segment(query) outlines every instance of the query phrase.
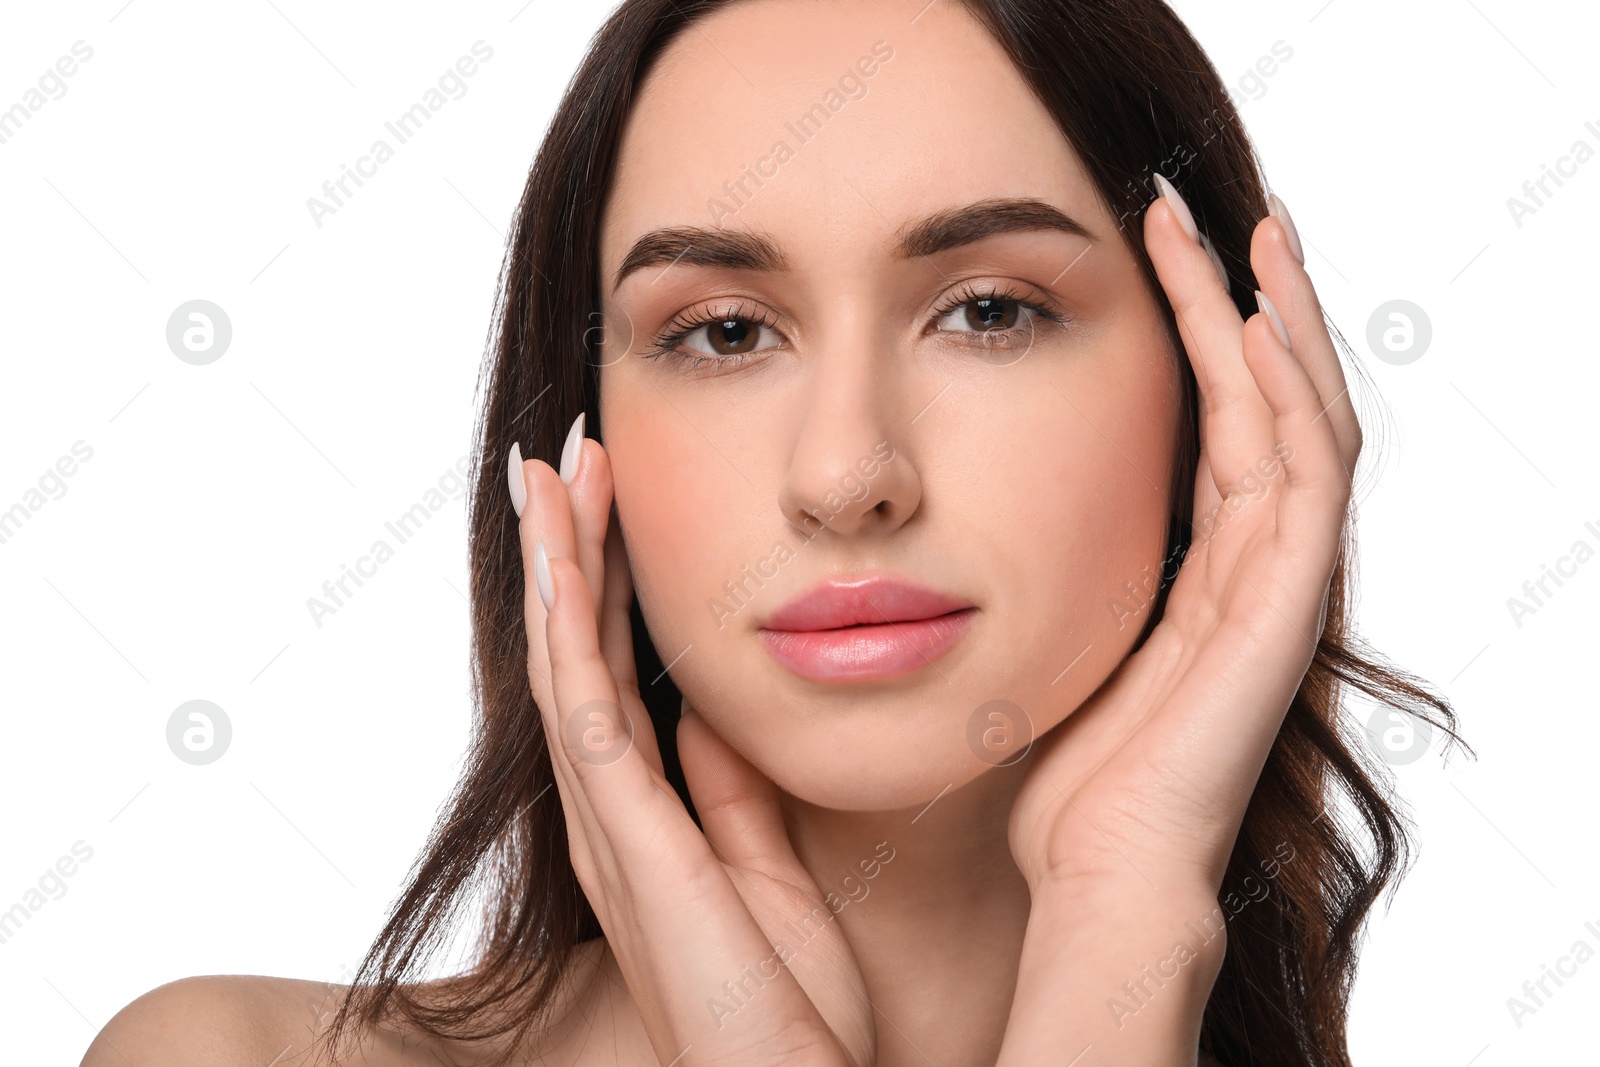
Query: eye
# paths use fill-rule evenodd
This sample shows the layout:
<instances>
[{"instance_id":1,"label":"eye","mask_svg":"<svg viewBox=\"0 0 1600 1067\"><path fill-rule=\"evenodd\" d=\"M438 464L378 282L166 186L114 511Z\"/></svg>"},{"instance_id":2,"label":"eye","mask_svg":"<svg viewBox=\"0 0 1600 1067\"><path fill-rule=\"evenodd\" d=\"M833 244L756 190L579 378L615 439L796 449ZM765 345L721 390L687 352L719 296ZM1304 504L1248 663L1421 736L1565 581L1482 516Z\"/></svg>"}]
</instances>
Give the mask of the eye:
<instances>
[{"instance_id":1,"label":"eye","mask_svg":"<svg viewBox=\"0 0 1600 1067\"><path fill-rule=\"evenodd\" d=\"M1045 302L1025 299L1018 293L981 286L967 286L937 309L936 328L942 332L980 335L984 344L1015 333L1029 333L1044 322L1064 325L1065 317Z\"/></svg>"},{"instance_id":2,"label":"eye","mask_svg":"<svg viewBox=\"0 0 1600 1067\"><path fill-rule=\"evenodd\" d=\"M741 305L722 307L702 307L678 314L655 339L650 349L641 354L646 358L666 357L669 362L684 361L692 368L708 365L726 367L739 364L758 353L776 347L782 341L774 324L764 316Z\"/></svg>"},{"instance_id":3,"label":"eye","mask_svg":"<svg viewBox=\"0 0 1600 1067\"><path fill-rule=\"evenodd\" d=\"M774 331L761 322L733 316L707 320L684 335L679 341L695 353L719 357L736 356L773 347L777 341ZM703 339L704 347L687 343L694 339Z\"/></svg>"}]
</instances>

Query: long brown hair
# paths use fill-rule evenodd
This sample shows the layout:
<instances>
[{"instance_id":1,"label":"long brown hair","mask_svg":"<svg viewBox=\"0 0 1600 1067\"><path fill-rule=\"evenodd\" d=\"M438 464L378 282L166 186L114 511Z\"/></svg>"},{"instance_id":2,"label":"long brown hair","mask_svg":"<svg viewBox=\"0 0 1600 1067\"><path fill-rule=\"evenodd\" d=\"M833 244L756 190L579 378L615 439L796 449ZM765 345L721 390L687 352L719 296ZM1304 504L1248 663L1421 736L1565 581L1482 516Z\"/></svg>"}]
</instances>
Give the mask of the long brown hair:
<instances>
[{"instance_id":1,"label":"long brown hair","mask_svg":"<svg viewBox=\"0 0 1600 1067\"><path fill-rule=\"evenodd\" d=\"M572 963L574 945L603 935L572 869L547 743L527 677L523 561L503 468L509 445L520 440L524 456L556 462L569 425L581 410L598 438L599 222L622 134L640 84L663 47L692 22L731 0L624 0L602 28L563 97L530 171L501 275L475 444L477 471L469 497L474 690L479 718L466 771L326 1036L331 1047L348 1026L366 1030L392 1020L434 1037L464 1040L528 1036ZM1345 699L1354 691L1432 724L1449 743L1459 743L1449 703L1363 647L1350 631L1353 528L1347 524L1332 579L1326 628L1254 791L1223 881L1221 899L1251 899L1229 919L1225 960L1205 1012L1200 1046L1229 1067L1349 1064L1345 1028L1362 924L1383 888L1394 884L1409 863L1407 828ZM1162 0L962 0L1007 52L1085 164L1164 309L1175 353L1180 339L1143 243L1142 212L1154 197L1157 170L1177 185L1224 263L1241 316L1255 313L1249 240L1268 203L1257 159L1222 80L1196 40ZM693 813L674 747L679 698L634 604L632 621L639 670L668 778ZM1189 536L1198 443L1193 373L1181 359L1185 390L1167 559L1180 558ZM470 972L450 980L448 997L419 979L474 894L482 897L481 934ZM1158 620L1169 584L1163 582L1145 632ZM1265 870L1273 871L1272 891L1256 896Z\"/></svg>"}]
</instances>

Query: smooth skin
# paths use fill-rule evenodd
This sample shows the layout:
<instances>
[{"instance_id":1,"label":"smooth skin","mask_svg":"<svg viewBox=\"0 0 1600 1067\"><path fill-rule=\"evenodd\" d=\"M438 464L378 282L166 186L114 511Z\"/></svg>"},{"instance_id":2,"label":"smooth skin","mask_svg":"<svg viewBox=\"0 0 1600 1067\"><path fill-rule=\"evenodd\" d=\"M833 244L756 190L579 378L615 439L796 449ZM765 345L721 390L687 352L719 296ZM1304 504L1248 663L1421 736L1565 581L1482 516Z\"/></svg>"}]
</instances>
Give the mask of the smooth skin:
<instances>
[{"instance_id":1,"label":"smooth skin","mask_svg":"<svg viewBox=\"0 0 1600 1067\"><path fill-rule=\"evenodd\" d=\"M1079 338L1037 336L1026 358L951 370L952 357L921 333L926 295L1010 265L1035 290L1053 279L1028 270L1047 241L1065 264L1082 239L1033 233L991 238L929 268L888 257L895 220L982 197L1032 194L1116 237L1057 134L1058 157L1020 149L1046 139L1014 75L983 46L987 38L949 5L873 84L860 125L830 127L739 212L739 223L777 238L792 267L772 273L679 265L629 276L607 309L631 344L603 362L602 403L609 447L585 439L570 489L543 462L526 463L525 558L543 541L554 600L547 615L529 573L530 678L553 731L593 702L625 708L636 742L621 759L596 766L572 748L557 763L576 865L656 1056L664 1063L917 1063L932 1048L947 1062L1035 1063L1088 1051L1081 1063L1195 1063L1200 1013L1221 961L1222 940L1205 945L1132 1025L1116 1026L1105 1001L1214 909L1224 867L1255 780L1316 645L1360 441L1353 410L1310 282L1277 218L1261 221L1251 263L1288 327L1287 349L1264 312L1241 321L1205 252L1167 201L1146 213L1145 238L1203 394L1196 516L1222 515L1184 563L1163 621L1139 652L1091 677L1095 694L1049 732L1018 774L947 761L937 744L960 745L971 702L941 700L934 670L874 691L824 695L771 667L747 629L715 630L701 604L717 578L759 551L782 519L816 499L881 432L907 460L828 533L769 603L777 603L835 563L894 560L894 538L938 540L915 526L921 506L958 538L1043 490L1027 469L985 467L981 435L910 427L897 417L935 396L930 367L971 388L1014 426L1035 416L1026 397L1053 383L1153 473L1172 439L1149 429L1171 398L1157 361L1136 359L1156 312L1116 240L1094 242L1095 261L1053 280L1081 324ZM842 69L903 12L878 4L839 46L818 35L814 4L767 3L728 10L666 60L629 133L601 257L609 280L630 240L653 226L695 224L700 193L756 146L776 106L739 125L737 97L719 53L744 55L776 81L784 52L806 70ZM636 355L663 320L693 300L719 307L731 299L773 312L779 336L758 361L724 372L667 372ZM885 868L881 910L845 909L733 1015L715 1019L705 1005L794 934L785 924L824 906L822 881L875 834L900 841L910 863ZM665 783L631 666L624 566L631 566L663 658L689 647L673 678L693 700L679 726L680 749L704 838ZM874 748L872 703L917 722L910 703L933 704L946 729L903 769L860 768L848 754ZM1143 525L1132 537L1114 512L1083 539L1104 550L1088 563L1104 568L1120 538L1146 554L1164 515L1111 467ZM980 602L996 650L1056 621L1034 609L1007 621L999 598ZM939 169L913 147L969 132L990 142L972 163ZM906 929L895 913L923 918L942 907L970 928L929 961L927 927ZM981 857L983 820L1003 803L1015 883ZM941 828L910 837L906 821L936 795L938 775L964 778L940 803ZM649 165L696 125L720 131L674 168ZM1073 505L1103 489L1090 472L1056 487ZM972 85L938 88L953 71L940 52L963 57ZM1061 513L1038 537L1042 554L1072 519ZM998 115L1016 119L1018 150L1008 152ZM988 544L967 542L955 559L969 566ZM948 677L974 668L950 656L937 664ZM542 614L553 681L538 658ZM1055 401L1045 417L1071 423L1072 408ZM627 551L607 520L614 495ZM997 499L976 492L985 468ZM814 225L824 203L837 225Z\"/></svg>"},{"instance_id":2,"label":"smooth skin","mask_svg":"<svg viewBox=\"0 0 1600 1067\"><path fill-rule=\"evenodd\" d=\"M956 5L822 0L750 0L707 17L669 49L643 86L604 219L601 250L606 335L600 394L606 442L576 438L566 483L549 463L520 461L530 686L545 718L576 871L607 935L588 945L539 1052L549 1064L1040 1064L1195 1064L1200 1017L1223 954L1221 937L1200 948L1148 1004L1119 1026L1106 1004L1216 906L1221 875L1254 783L1318 638L1361 437L1314 289L1279 218L1261 219L1250 262L1291 343L1284 347L1265 313L1241 320L1175 201L1157 199L1141 223L1164 293L1151 293L1075 154L989 36ZM979 611L962 643L927 668L883 682L827 686L801 680L771 659L756 635L766 613L825 576L884 568L970 599ZM257 1062L303 1063L306 982L210 977L163 986L123 1009L91 1047L85 1065ZM628 247L657 226L710 225L706 202L880 39L895 50L856 98L722 226L769 237L785 254L787 270L759 271L681 263L647 268L610 287ZM1182 358L1194 368L1203 404L1194 514L1225 518L1190 551L1151 639L1129 656L1142 616L1121 627L1106 605L1162 557ZM706 604L883 439L896 455L751 604L720 624ZM918 219L996 197L1036 199L1080 221L1089 238L1045 228L1001 233L925 256L896 257L894 243ZM756 360L731 370L694 368L641 354L673 315L732 304L773 324ZM687 704L676 738L704 835L661 776L658 745L638 696L626 612L635 595ZM1063 309L1066 327L1035 320L1025 344L991 350L951 300L976 285ZM967 745L973 711L998 696L1025 708L1037 741L1024 761L992 768ZM499 1046L383 1039L368 1052L369 1064L470 1063ZM1162 297L1177 311L1184 351L1173 352L1159 323ZM895 858L864 874L880 840ZM191 1038L195 1007L217 1023ZM552 607L539 595L542 542ZM704 329L685 345L710 354ZM793 950L773 968L774 942Z\"/></svg>"}]
</instances>

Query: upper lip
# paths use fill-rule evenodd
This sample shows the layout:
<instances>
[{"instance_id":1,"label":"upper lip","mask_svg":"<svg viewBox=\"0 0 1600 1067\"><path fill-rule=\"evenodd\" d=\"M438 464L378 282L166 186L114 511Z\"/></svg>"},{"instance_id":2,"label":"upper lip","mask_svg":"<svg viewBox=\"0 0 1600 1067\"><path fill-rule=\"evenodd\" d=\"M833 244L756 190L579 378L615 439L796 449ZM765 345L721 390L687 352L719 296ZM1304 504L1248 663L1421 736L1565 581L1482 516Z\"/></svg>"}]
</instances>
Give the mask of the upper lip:
<instances>
[{"instance_id":1,"label":"upper lip","mask_svg":"<svg viewBox=\"0 0 1600 1067\"><path fill-rule=\"evenodd\" d=\"M833 629L862 624L882 624L931 618L973 606L969 601L893 575L871 575L849 579L825 580L781 606L764 623L764 629L787 631L812 631Z\"/></svg>"}]
</instances>

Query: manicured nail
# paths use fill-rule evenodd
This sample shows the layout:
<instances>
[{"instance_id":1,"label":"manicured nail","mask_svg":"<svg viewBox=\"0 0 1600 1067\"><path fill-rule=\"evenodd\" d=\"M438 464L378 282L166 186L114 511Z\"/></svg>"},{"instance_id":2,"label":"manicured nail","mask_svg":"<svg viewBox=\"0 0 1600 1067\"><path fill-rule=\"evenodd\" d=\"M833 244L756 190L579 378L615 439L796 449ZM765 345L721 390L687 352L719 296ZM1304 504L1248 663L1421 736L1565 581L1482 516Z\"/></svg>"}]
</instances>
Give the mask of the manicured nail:
<instances>
[{"instance_id":1,"label":"manicured nail","mask_svg":"<svg viewBox=\"0 0 1600 1067\"><path fill-rule=\"evenodd\" d=\"M1207 234L1201 234L1199 241L1210 258L1217 272L1225 291L1231 291L1231 284L1224 266L1219 254Z\"/></svg>"},{"instance_id":2,"label":"manicured nail","mask_svg":"<svg viewBox=\"0 0 1600 1067\"><path fill-rule=\"evenodd\" d=\"M1297 229L1287 208L1281 199L1275 193L1269 195L1269 213L1279 218L1287 236L1290 250L1303 267L1306 263L1304 249Z\"/></svg>"},{"instance_id":3,"label":"manicured nail","mask_svg":"<svg viewBox=\"0 0 1600 1067\"><path fill-rule=\"evenodd\" d=\"M1181 225L1191 239L1198 241L1199 231L1187 204L1165 176L1156 171L1155 178L1161 197L1166 199Z\"/></svg>"},{"instance_id":4,"label":"manicured nail","mask_svg":"<svg viewBox=\"0 0 1600 1067\"><path fill-rule=\"evenodd\" d=\"M1266 315L1271 326L1280 341L1286 349L1292 350L1289 334L1280 313L1271 300L1262 292L1258 290L1256 295L1259 310Z\"/></svg>"},{"instance_id":5,"label":"manicured nail","mask_svg":"<svg viewBox=\"0 0 1600 1067\"><path fill-rule=\"evenodd\" d=\"M563 449L559 468L561 481L566 484L570 485L577 472L579 461L581 457L581 444L584 438L585 413L580 412L570 428Z\"/></svg>"},{"instance_id":6,"label":"manicured nail","mask_svg":"<svg viewBox=\"0 0 1600 1067\"><path fill-rule=\"evenodd\" d=\"M536 584L541 600L548 612L553 604L554 594L548 559L542 539L537 542L535 554L535 572Z\"/></svg>"},{"instance_id":7,"label":"manicured nail","mask_svg":"<svg viewBox=\"0 0 1600 1067\"><path fill-rule=\"evenodd\" d=\"M507 473L509 490L514 511L520 520L526 505L527 493L523 470L523 462L518 441L513 443L510 450Z\"/></svg>"}]
</instances>

